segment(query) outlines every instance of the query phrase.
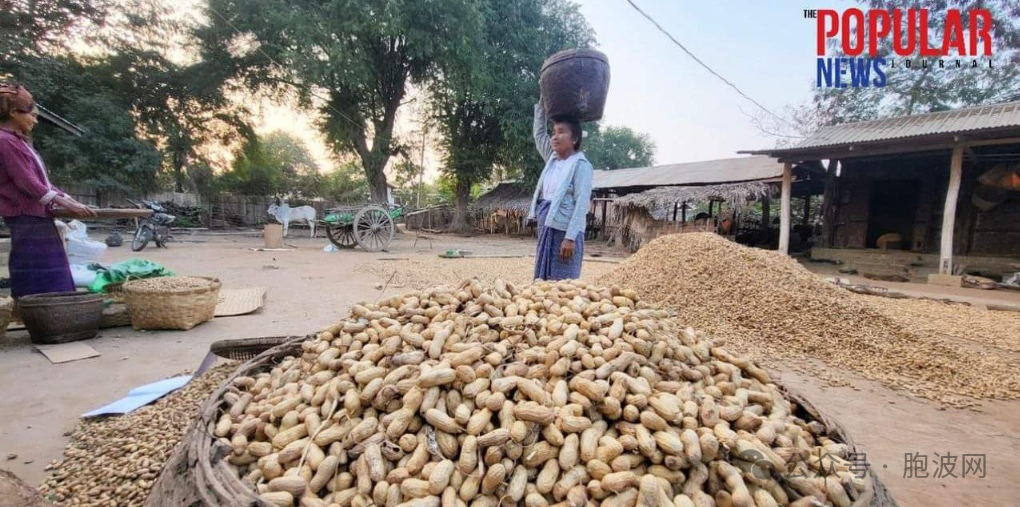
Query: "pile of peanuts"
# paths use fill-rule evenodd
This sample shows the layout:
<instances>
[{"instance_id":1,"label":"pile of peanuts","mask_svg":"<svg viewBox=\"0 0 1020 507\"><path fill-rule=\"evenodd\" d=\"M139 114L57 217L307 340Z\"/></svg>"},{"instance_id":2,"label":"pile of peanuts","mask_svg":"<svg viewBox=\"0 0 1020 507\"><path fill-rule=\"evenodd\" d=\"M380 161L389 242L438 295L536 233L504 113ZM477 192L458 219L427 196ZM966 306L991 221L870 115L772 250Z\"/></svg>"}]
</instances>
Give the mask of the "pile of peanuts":
<instances>
[{"instance_id":1,"label":"pile of peanuts","mask_svg":"<svg viewBox=\"0 0 1020 507\"><path fill-rule=\"evenodd\" d=\"M471 280L456 286L409 293L372 304L355 305L347 318L301 343L301 355L284 359L267 371L236 377L229 386L222 415L208 429L232 449L229 461L265 502L284 507L495 507L499 506L556 507L690 507L848 506L868 488L867 478L853 474L847 446L829 439L825 425L797 417L797 408L757 364L727 352L720 343L678 323L667 311L648 306L631 290L572 282L542 282L520 287L499 280L492 284Z\"/></svg>"}]
</instances>

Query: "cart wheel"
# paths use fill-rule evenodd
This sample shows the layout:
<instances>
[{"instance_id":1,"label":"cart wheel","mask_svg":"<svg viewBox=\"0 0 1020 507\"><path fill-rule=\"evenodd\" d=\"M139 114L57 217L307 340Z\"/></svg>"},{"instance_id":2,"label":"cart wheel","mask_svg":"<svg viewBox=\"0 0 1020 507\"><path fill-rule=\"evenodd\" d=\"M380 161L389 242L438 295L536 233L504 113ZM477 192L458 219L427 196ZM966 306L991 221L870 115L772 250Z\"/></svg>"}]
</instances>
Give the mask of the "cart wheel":
<instances>
[{"instance_id":1,"label":"cart wheel","mask_svg":"<svg viewBox=\"0 0 1020 507\"><path fill-rule=\"evenodd\" d=\"M355 217L353 224L353 233L358 245L367 251L378 251L386 248L393 237L395 228L392 220L386 210L376 206L369 206L359 211Z\"/></svg>"},{"instance_id":2,"label":"cart wheel","mask_svg":"<svg viewBox=\"0 0 1020 507\"><path fill-rule=\"evenodd\" d=\"M336 246L343 249L353 249L357 244L354 236L352 224L348 224L344 225L326 225L326 233L329 240Z\"/></svg>"}]
</instances>

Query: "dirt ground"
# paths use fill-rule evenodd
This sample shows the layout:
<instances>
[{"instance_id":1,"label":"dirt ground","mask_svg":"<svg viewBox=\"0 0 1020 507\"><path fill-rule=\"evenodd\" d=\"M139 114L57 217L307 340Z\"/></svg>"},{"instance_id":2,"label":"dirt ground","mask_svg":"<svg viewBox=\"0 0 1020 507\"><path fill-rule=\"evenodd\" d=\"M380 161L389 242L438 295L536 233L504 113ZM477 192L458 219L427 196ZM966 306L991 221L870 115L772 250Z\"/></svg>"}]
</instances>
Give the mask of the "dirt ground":
<instances>
[{"instance_id":1,"label":"dirt ground","mask_svg":"<svg viewBox=\"0 0 1020 507\"><path fill-rule=\"evenodd\" d=\"M32 485L42 482L47 464L59 458L79 415L124 396L131 388L198 367L213 341L262 336L302 335L314 332L343 317L352 304L404 292L407 288L389 286L384 278L357 268L378 259L430 260L449 249L469 250L475 255L532 255L534 240L496 237L466 238L436 235L431 242L406 234L398 236L387 252L367 253L359 250L323 253L327 240L303 237L308 231L295 230L287 241L294 249L282 252L252 251L263 244L258 234L180 235L170 249L150 248L136 255L126 247L109 249L102 261L108 263L139 256L161 263L179 274L218 276L225 288L268 287L266 303L261 311L247 316L219 318L188 331L133 332L130 327L103 330L98 338L86 342L102 356L56 365L34 350L25 331L11 332L0 344L0 384L3 388L0 444L0 467L11 470ZM899 393L860 379L852 379L853 387L833 388L797 372L797 364L775 372L787 385L805 395L821 411L841 422L866 454L866 460L902 506L1016 505L1015 484L1020 478L1014 457L1020 454L1020 439L1012 428L1020 417L1020 402L984 404L979 413L971 410L940 410L937 404ZM893 289L975 300L997 298L1000 293L967 289L933 292L931 286L909 287L889 283ZM972 468L964 480L964 454L985 456L984 478L976 478ZM904 455L910 453L928 465L913 478ZM615 253L593 247L587 251L609 261ZM939 466L941 455L957 460L954 470ZM1003 303L1020 303L1018 295L1006 294ZM936 478L948 471L956 477Z\"/></svg>"}]
</instances>

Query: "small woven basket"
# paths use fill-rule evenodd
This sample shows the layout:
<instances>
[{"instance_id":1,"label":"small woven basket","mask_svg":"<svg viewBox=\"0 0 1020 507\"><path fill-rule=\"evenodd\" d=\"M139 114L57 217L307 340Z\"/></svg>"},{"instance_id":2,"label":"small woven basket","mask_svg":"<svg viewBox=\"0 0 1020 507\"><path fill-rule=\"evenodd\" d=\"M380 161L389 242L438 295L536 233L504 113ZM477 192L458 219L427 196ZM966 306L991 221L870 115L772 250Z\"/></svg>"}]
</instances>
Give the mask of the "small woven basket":
<instances>
[{"instance_id":1,"label":"small woven basket","mask_svg":"<svg viewBox=\"0 0 1020 507\"><path fill-rule=\"evenodd\" d=\"M126 304L114 302L114 303L103 309L102 320L100 326L101 329L130 326L131 324L130 312Z\"/></svg>"},{"instance_id":2,"label":"small woven basket","mask_svg":"<svg viewBox=\"0 0 1020 507\"><path fill-rule=\"evenodd\" d=\"M280 337L265 337L222 340L214 342L210 347L210 351L217 356L238 361L248 361L253 359L268 350L286 342L306 339L308 337L292 336L282 336Z\"/></svg>"},{"instance_id":3,"label":"small woven basket","mask_svg":"<svg viewBox=\"0 0 1020 507\"><path fill-rule=\"evenodd\" d=\"M13 314L15 309L15 304L13 299L9 297L0 297L0 339L4 339L6 336L6 332L9 325L13 318Z\"/></svg>"},{"instance_id":4,"label":"small woven basket","mask_svg":"<svg viewBox=\"0 0 1020 507\"><path fill-rule=\"evenodd\" d=\"M181 330L189 330L198 325L213 319L216 307L218 303L221 284L218 279L210 277L181 277L176 276L152 278L125 282L123 288L130 315L131 325L136 330L154 330L158 329Z\"/></svg>"},{"instance_id":5,"label":"small woven basket","mask_svg":"<svg viewBox=\"0 0 1020 507\"><path fill-rule=\"evenodd\" d=\"M104 288L104 298L114 301L116 303L124 303L125 299L125 295L123 287L124 282L107 284Z\"/></svg>"}]
</instances>

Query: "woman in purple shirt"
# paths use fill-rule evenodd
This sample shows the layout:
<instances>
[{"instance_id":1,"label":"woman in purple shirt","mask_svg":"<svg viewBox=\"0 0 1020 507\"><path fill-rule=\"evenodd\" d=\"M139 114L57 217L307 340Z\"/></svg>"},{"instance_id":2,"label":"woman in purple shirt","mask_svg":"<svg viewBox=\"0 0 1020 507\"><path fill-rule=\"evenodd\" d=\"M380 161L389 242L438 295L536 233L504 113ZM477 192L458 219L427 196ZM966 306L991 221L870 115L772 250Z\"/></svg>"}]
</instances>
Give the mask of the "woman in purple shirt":
<instances>
[{"instance_id":1,"label":"woman in purple shirt","mask_svg":"<svg viewBox=\"0 0 1020 507\"><path fill-rule=\"evenodd\" d=\"M29 142L29 135L37 123L38 110L30 93L22 86L10 83L0 83L0 213L11 232L11 248L9 265L13 298L18 299L28 295L51 292L75 291L67 256L52 214L54 206L59 206L79 217L95 216L94 211L79 203L50 183L42 159Z\"/></svg>"}]
</instances>

